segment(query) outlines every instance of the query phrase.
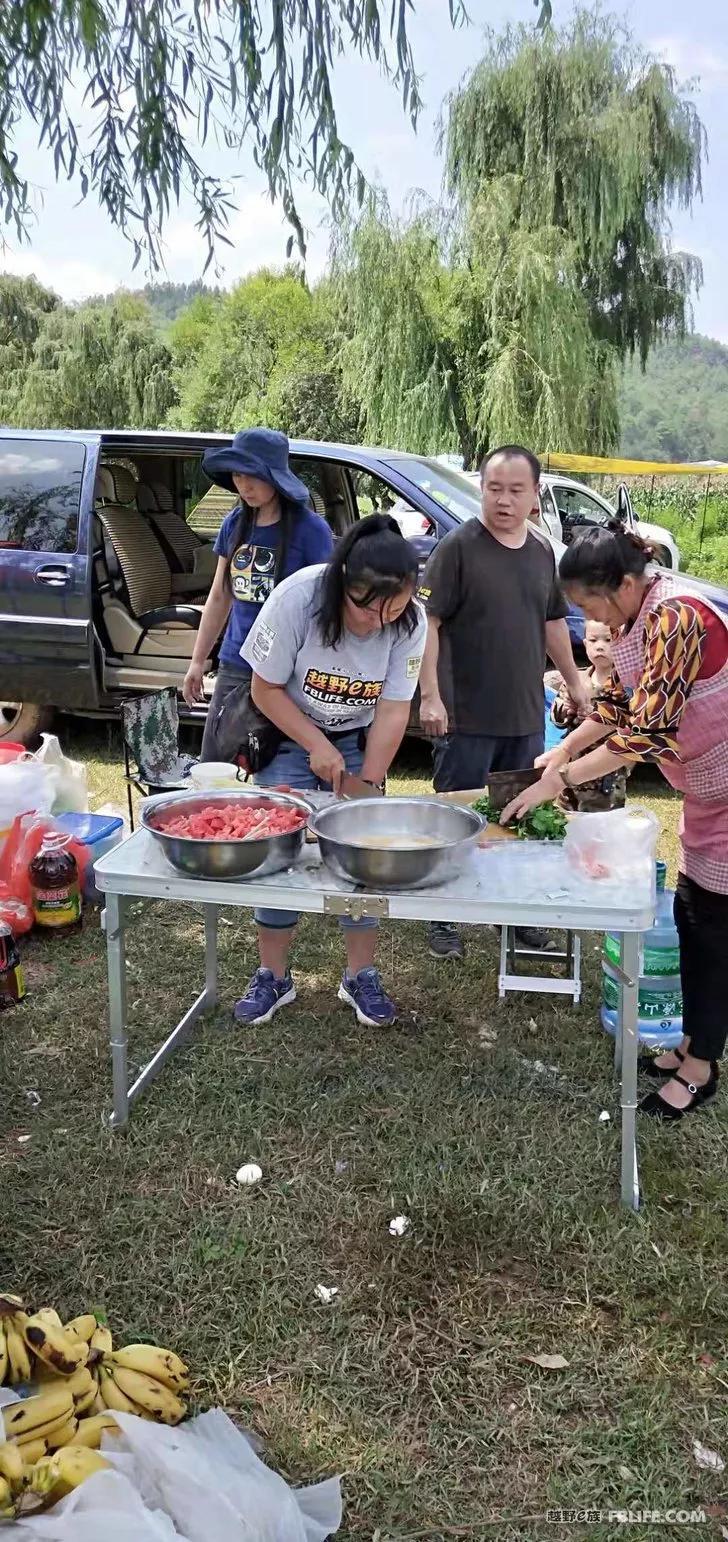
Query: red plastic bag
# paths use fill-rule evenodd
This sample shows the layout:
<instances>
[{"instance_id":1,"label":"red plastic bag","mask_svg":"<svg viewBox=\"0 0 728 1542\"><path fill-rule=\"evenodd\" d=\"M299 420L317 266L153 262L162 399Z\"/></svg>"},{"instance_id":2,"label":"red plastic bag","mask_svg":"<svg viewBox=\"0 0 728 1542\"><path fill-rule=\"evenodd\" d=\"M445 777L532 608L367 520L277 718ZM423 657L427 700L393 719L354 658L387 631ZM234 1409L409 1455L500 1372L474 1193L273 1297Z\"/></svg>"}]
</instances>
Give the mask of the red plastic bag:
<instances>
[{"instance_id":1,"label":"red plastic bag","mask_svg":"<svg viewBox=\"0 0 728 1542\"><path fill-rule=\"evenodd\" d=\"M28 909L31 904L31 885L28 871L30 863L39 851L45 836L49 833L64 833L56 820L49 815L23 814L15 818L0 857L0 895L19 902ZM85 871L89 860L89 851L84 845L70 837L68 841L68 848L76 859L82 888Z\"/></svg>"}]
</instances>

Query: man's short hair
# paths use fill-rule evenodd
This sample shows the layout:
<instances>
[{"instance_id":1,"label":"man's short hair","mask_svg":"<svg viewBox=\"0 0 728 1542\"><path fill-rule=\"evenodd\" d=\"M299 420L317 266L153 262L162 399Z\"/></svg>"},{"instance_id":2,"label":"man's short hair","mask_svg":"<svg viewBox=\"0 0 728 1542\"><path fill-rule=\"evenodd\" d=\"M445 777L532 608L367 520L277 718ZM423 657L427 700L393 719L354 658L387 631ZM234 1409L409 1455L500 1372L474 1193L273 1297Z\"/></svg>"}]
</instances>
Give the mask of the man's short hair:
<instances>
[{"instance_id":1,"label":"man's short hair","mask_svg":"<svg viewBox=\"0 0 728 1542\"><path fill-rule=\"evenodd\" d=\"M494 457L501 456L509 460L516 458L524 458L529 464L535 485L539 483L542 469L538 458L530 449L518 444L509 444L492 449L486 454L481 463L480 469L481 477L485 472L488 466Z\"/></svg>"}]
</instances>

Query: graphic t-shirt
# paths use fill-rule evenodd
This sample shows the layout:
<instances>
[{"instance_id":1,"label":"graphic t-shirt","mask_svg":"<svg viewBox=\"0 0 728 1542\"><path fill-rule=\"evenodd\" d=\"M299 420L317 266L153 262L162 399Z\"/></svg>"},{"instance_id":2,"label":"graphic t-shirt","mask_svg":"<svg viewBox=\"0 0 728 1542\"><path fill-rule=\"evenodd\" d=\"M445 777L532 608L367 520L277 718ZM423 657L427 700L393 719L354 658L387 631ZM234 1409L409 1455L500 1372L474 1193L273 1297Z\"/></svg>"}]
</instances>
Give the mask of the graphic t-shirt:
<instances>
[{"instance_id":1,"label":"graphic t-shirt","mask_svg":"<svg viewBox=\"0 0 728 1542\"><path fill-rule=\"evenodd\" d=\"M214 548L215 554L228 559L233 603L227 627L220 651L220 662L248 674L250 668L241 657L240 649L262 606L273 591L277 556L281 534L281 523L254 529L241 543L238 538L240 507L231 512L222 523ZM327 558L332 548L333 538L325 519L302 505L290 505L292 517L282 578Z\"/></svg>"},{"instance_id":2,"label":"graphic t-shirt","mask_svg":"<svg viewBox=\"0 0 728 1542\"><path fill-rule=\"evenodd\" d=\"M283 686L297 706L324 731L366 727L371 723L378 700L410 701L417 685L426 637L426 618L417 603L417 627L410 636L404 627L389 625L367 637L358 637L346 630L336 648L325 644L315 617L320 601L320 581L325 568L321 565L303 570L281 583L264 605L243 646L241 655L266 683Z\"/></svg>"}]
</instances>

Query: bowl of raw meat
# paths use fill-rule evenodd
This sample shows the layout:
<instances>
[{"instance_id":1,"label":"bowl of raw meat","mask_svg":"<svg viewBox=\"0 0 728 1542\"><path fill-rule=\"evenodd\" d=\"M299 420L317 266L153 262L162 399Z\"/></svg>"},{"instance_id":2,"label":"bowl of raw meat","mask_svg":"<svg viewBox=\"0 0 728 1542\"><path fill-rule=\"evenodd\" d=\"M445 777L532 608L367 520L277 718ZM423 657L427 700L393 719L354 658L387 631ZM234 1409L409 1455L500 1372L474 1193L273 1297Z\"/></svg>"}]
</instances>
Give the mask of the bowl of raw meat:
<instances>
[{"instance_id":1,"label":"bowl of raw meat","mask_svg":"<svg viewBox=\"0 0 728 1542\"><path fill-rule=\"evenodd\" d=\"M311 812L310 805L297 796L250 786L246 788L172 793L146 800L142 809L142 824L160 845L172 866L186 876L214 880L238 880L262 877L287 868L297 859L303 844L306 824Z\"/></svg>"}]
</instances>

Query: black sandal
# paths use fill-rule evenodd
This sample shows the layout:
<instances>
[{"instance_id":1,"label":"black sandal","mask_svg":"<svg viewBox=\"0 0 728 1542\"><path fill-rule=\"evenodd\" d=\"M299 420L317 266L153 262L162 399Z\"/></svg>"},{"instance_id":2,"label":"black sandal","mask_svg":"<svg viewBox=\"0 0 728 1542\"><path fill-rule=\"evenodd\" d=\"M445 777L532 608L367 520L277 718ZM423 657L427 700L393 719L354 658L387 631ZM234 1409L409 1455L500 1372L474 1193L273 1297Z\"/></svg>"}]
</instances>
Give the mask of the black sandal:
<instances>
[{"instance_id":1,"label":"black sandal","mask_svg":"<svg viewBox=\"0 0 728 1542\"><path fill-rule=\"evenodd\" d=\"M661 1067L656 1064L657 1057L650 1054L639 1054L637 1064L638 1072L655 1079L668 1078L676 1073L679 1067ZM684 1059L684 1054L678 1049L672 1050L680 1064ZM666 1053L665 1050L658 1053Z\"/></svg>"},{"instance_id":2,"label":"black sandal","mask_svg":"<svg viewBox=\"0 0 728 1542\"><path fill-rule=\"evenodd\" d=\"M665 1102L656 1091L651 1092L639 1105L639 1112L666 1122L678 1120L702 1107L715 1097L718 1089L716 1076L711 1063L711 1074L707 1083L703 1087L689 1081L678 1073L674 1073L674 1079L682 1084L691 1093L691 1102L683 1108L677 1108Z\"/></svg>"},{"instance_id":3,"label":"black sandal","mask_svg":"<svg viewBox=\"0 0 728 1542\"><path fill-rule=\"evenodd\" d=\"M654 1079L668 1079L677 1073L679 1067L667 1068L656 1065L656 1057L648 1054L640 1054L638 1058L638 1072ZM717 1080L720 1074L720 1070L718 1061L710 1062L712 1076ZM681 1064L684 1060L685 1056L678 1048L672 1051Z\"/></svg>"}]
</instances>

